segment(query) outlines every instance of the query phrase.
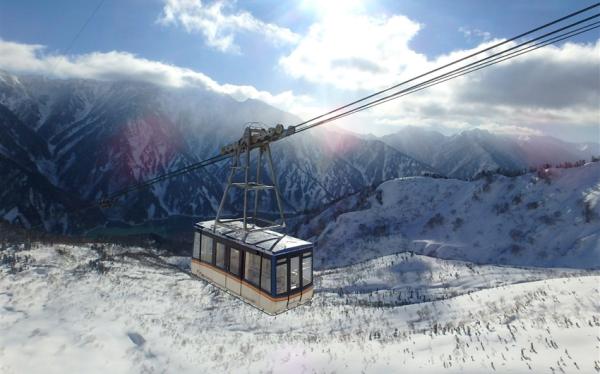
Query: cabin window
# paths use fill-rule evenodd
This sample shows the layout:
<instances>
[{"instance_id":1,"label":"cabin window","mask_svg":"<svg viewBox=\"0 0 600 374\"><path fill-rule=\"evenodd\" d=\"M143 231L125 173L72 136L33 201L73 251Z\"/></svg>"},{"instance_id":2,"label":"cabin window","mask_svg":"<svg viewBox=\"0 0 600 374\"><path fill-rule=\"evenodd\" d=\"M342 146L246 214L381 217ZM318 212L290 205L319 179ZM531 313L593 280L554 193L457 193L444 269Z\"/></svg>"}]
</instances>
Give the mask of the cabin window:
<instances>
[{"instance_id":1,"label":"cabin window","mask_svg":"<svg viewBox=\"0 0 600 374\"><path fill-rule=\"evenodd\" d=\"M276 272L276 294L282 294L287 292L287 262L285 258L277 261Z\"/></svg>"},{"instance_id":2,"label":"cabin window","mask_svg":"<svg viewBox=\"0 0 600 374\"><path fill-rule=\"evenodd\" d=\"M300 258L301 257L298 256L290 258L290 291L294 290L300 287Z\"/></svg>"},{"instance_id":3,"label":"cabin window","mask_svg":"<svg viewBox=\"0 0 600 374\"><path fill-rule=\"evenodd\" d=\"M220 268L223 269L225 268L225 246L223 243L217 242L216 247L216 258L215 265Z\"/></svg>"},{"instance_id":4,"label":"cabin window","mask_svg":"<svg viewBox=\"0 0 600 374\"><path fill-rule=\"evenodd\" d=\"M239 276L240 274L239 270L240 270L240 251L234 248L230 248L230 264L229 269L232 274Z\"/></svg>"},{"instance_id":5,"label":"cabin window","mask_svg":"<svg viewBox=\"0 0 600 374\"><path fill-rule=\"evenodd\" d=\"M245 262L245 279L251 283L255 285L259 285L260 261L261 257L255 254L246 251Z\"/></svg>"},{"instance_id":6,"label":"cabin window","mask_svg":"<svg viewBox=\"0 0 600 374\"><path fill-rule=\"evenodd\" d=\"M194 241L193 254L193 258L198 259L200 258L200 243L201 237L200 233L196 232L194 235Z\"/></svg>"},{"instance_id":7,"label":"cabin window","mask_svg":"<svg viewBox=\"0 0 600 374\"><path fill-rule=\"evenodd\" d=\"M302 262L302 287L306 286L312 282L312 256L308 256L310 257L303 257Z\"/></svg>"},{"instance_id":8,"label":"cabin window","mask_svg":"<svg viewBox=\"0 0 600 374\"><path fill-rule=\"evenodd\" d=\"M213 240L210 236L202 235L201 254L201 260L204 262L208 263L212 263L213 255Z\"/></svg>"},{"instance_id":9,"label":"cabin window","mask_svg":"<svg viewBox=\"0 0 600 374\"><path fill-rule=\"evenodd\" d=\"M262 261L261 283L261 288L269 293L271 293L271 260L268 258L264 258L263 256Z\"/></svg>"}]
</instances>

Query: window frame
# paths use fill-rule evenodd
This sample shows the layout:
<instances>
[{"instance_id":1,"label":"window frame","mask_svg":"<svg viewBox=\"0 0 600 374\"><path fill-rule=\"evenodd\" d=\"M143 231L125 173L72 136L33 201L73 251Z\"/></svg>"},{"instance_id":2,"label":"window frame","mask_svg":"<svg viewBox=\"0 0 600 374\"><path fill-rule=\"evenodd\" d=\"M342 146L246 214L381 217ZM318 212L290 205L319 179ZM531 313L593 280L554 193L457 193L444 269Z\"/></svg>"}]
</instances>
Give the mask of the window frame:
<instances>
[{"instance_id":1,"label":"window frame","mask_svg":"<svg viewBox=\"0 0 600 374\"><path fill-rule=\"evenodd\" d=\"M243 269L244 267L244 276L242 279L246 282L259 289L260 289L261 271L262 257L259 252L253 251L244 251L247 252L244 257L245 257L244 264ZM256 283L252 281L252 279L247 278L246 270L247 264L246 260L250 258L252 258L247 256L248 254L259 257L258 258L258 274L257 279L258 281Z\"/></svg>"},{"instance_id":2,"label":"window frame","mask_svg":"<svg viewBox=\"0 0 600 374\"><path fill-rule=\"evenodd\" d=\"M302 289L302 281L301 283L302 276L301 261L302 257L300 253L288 257L288 290L290 294L295 293ZM297 259L297 279L295 283L297 285L292 290L292 260Z\"/></svg>"},{"instance_id":3,"label":"window frame","mask_svg":"<svg viewBox=\"0 0 600 374\"><path fill-rule=\"evenodd\" d=\"M210 235L206 235L204 231L201 231L200 253L200 261L204 263L214 265L215 261L215 243L216 239L214 236ZM211 255L210 262L203 259L203 254L206 250L206 249L204 245L203 240L205 236L211 240L211 249L210 247Z\"/></svg>"},{"instance_id":4,"label":"window frame","mask_svg":"<svg viewBox=\"0 0 600 374\"><path fill-rule=\"evenodd\" d=\"M275 273L274 271L275 285L276 283L274 294L277 296L287 295L289 292L289 280L288 282L289 269L288 258L281 256L283 257L275 257L273 262L275 263ZM278 283L277 271L277 267L284 266L285 272L283 279L285 280L285 289L283 292L279 292ZM273 279L272 282L273 284Z\"/></svg>"},{"instance_id":5,"label":"window frame","mask_svg":"<svg viewBox=\"0 0 600 374\"><path fill-rule=\"evenodd\" d=\"M274 256L274 261L272 261L273 270L272 268L272 285L276 285L274 287L273 296L280 297L293 295L303 291L313 286L314 282L314 264L313 247L310 248L283 254L278 256ZM291 258L299 256L299 278L300 286L291 291ZM285 263L286 273L286 292L278 292L277 284L277 266L280 266ZM306 284L303 283L304 279L303 272L303 258L312 258L311 263L311 281Z\"/></svg>"},{"instance_id":6,"label":"window frame","mask_svg":"<svg viewBox=\"0 0 600 374\"><path fill-rule=\"evenodd\" d=\"M301 272L300 270L301 277L300 281L301 285L301 288L304 288L308 286L312 285L314 276L313 267L314 266L312 252L308 253L302 253L300 257L300 262ZM304 276L304 260L306 259L310 259L310 280L311 281L306 284L304 284L305 277Z\"/></svg>"},{"instance_id":7,"label":"window frame","mask_svg":"<svg viewBox=\"0 0 600 374\"><path fill-rule=\"evenodd\" d=\"M272 275L272 264L273 256L271 256L261 255L260 266L260 289L265 292L266 292L271 295L273 287L271 273ZM269 283L269 287L268 289L264 287L263 282L263 281L267 281L267 279ZM265 270L268 269L269 273L268 277L263 276L263 271ZM269 261L269 265L265 267L264 265L265 261L265 260Z\"/></svg>"},{"instance_id":8,"label":"window frame","mask_svg":"<svg viewBox=\"0 0 600 374\"><path fill-rule=\"evenodd\" d=\"M192 254L192 258L195 259L200 260L201 250L201 241L202 235L200 231L195 231L194 234L194 241ZM197 252L197 257L196 254L196 250Z\"/></svg>"},{"instance_id":9,"label":"window frame","mask_svg":"<svg viewBox=\"0 0 600 374\"><path fill-rule=\"evenodd\" d=\"M227 262L226 264L227 256L226 258L227 250L227 246L222 241L216 240L215 239L214 260L215 267L222 270L226 270L227 268ZM217 263L218 249L220 245L222 248L223 253L222 260L222 266L221 266Z\"/></svg>"},{"instance_id":10,"label":"window frame","mask_svg":"<svg viewBox=\"0 0 600 374\"><path fill-rule=\"evenodd\" d=\"M242 273L242 270L243 266L241 266L242 262L242 254L244 251L237 248L228 246L227 249L228 254L227 259L228 264L227 265L227 271L231 274L238 278L240 278ZM237 253L237 273L234 273L231 269L231 256L232 250L236 251Z\"/></svg>"}]
</instances>

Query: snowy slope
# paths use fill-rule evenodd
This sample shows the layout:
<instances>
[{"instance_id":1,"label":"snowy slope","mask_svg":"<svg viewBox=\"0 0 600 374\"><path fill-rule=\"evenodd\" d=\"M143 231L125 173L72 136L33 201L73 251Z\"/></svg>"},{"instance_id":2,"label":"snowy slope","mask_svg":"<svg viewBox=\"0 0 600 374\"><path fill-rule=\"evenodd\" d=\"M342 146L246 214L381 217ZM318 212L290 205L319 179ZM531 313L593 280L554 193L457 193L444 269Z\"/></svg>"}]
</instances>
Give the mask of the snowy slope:
<instances>
[{"instance_id":1,"label":"snowy slope","mask_svg":"<svg viewBox=\"0 0 600 374\"><path fill-rule=\"evenodd\" d=\"M189 264L189 259L173 258L162 260L139 249L108 246L95 248L57 245L36 247L28 251L3 250L0 272L0 372L7 373L109 372L113 373L206 372L349 372L385 373L405 371L436 372L592 372L600 365L597 354L599 348L600 306L598 299L600 276L595 273L577 273L567 270L533 271L529 276L525 269L486 267L404 254L353 267L315 274L319 289L312 303L275 317L268 316L209 285L173 267L169 263ZM378 306L377 291L343 289L373 276L383 279L397 272L386 265L393 262L404 278L385 282L391 286L410 286L421 295L438 293L438 300L397 306ZM448 291L444 296L436 282L429 284L428 279L442 279ZM355 303L356 292L366 293L367 303ZM323 286L330 284L342 285L335 293Z\"/></svg>"},{"instance_id":2,"label":"snowy slope","mask_svg":"<svg viewBox=\"0 0 600 374\"><path fill-rule=\"evenodd\" d=\"M465 261L445 260L405 252L377 258L346 267L325 270L320 272L321 277L317 278L316 287L322 292L333 292L344 296L340 301L347 305L376 306L396 306L445 299L486 289L527 282L532 282L546 279L588 275L597 273L592 271L555 268L517 268L493 265L476 265Z\"/></svg>"},{"instance_id":3,"label":"snowy slope","mask_svg":"<svg viewBox=\"0 0 600 374\"><path fill-rule=\"evenodd\" d=\"M583 268L600 268L600 163L590 163L578 168L564 169L550 169L547 181L534 174L528 174L513 178L498 176L471 182L459 180L418 177L401 178L383 183L375 190L365 195L349 197L332 206L313 218L296 232L298 237L311 238L317 242L317 266L324 267L345 265L387 254L409 250L441 258L468 260L480 263L544 266L563 266Z\"/></svg>"}]
</instances>

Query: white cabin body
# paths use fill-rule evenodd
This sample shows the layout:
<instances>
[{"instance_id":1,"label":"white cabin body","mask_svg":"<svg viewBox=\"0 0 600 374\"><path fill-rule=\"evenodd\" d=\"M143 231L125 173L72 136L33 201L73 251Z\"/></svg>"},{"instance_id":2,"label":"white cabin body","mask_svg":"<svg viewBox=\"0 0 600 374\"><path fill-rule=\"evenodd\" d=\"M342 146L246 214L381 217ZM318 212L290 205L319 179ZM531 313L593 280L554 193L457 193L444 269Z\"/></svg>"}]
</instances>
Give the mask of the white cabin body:
<instances>
[{"instance_id":1,"label":"white cabin body","mask_svg":"<svg viewBox=\"0 0 600 374\"><path fill-rule=\"evenodd\" d=\"M232 222L226 225L214 226L215 220L196 223L195 228L194 244L191 265L192 273L239 297L245 301L269 314L277 314L310 301L313 296L313 244L309 242L269 230L257 231L248 233L243 231L241 222Z\"/></svg>"}]
</instances>

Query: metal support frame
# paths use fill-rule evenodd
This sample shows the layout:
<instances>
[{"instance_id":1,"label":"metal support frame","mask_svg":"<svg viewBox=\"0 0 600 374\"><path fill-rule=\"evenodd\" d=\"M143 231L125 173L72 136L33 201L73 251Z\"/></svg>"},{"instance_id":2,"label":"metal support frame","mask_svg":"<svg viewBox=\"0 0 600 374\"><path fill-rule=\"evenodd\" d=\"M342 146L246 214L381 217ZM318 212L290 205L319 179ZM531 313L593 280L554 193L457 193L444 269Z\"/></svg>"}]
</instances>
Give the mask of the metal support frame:
<instances>
[{"instance_id":1,"label":"metal support frame","mask_svg":"<svg viewBox=\"0 0 600 374\"><path fill-rule=\"evenodd\" d=\"M250 126L246 128L243 137L237 142L222 148L222 153L227 154L233 153L231 168L221 201L216 216L213 231L216 231L217 226L224 226L234 230L233 222L241 222L243 229L246 233L271 229L277 229L286 227L282 200L273 163L270 147L270 142L294 132L293 128L289 128L285 133L282 126L277 127L268 129ZM243 218L221 219L223 210L228 193L231 187L241 188L243 192ZM279 222L258 217L259 192L274 190L279 213ZM261 173L263 158L265 152L268 169L271 175L272 185L263 184L261 180ZM256 158L256 181L250 181L251 150L257 150L258 154ZM254 191L254 206L249 216L248 207L248 194L250 190ZM243 168L244 174L244 182L234 182L234 178Z\"/></svg>"}]
</instances>

